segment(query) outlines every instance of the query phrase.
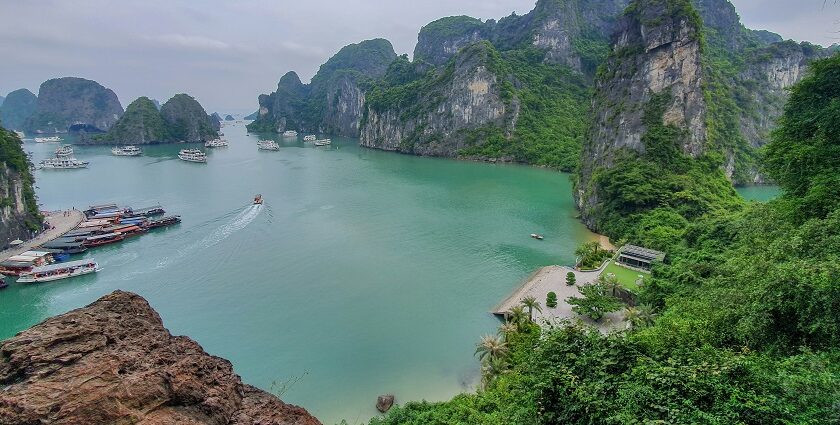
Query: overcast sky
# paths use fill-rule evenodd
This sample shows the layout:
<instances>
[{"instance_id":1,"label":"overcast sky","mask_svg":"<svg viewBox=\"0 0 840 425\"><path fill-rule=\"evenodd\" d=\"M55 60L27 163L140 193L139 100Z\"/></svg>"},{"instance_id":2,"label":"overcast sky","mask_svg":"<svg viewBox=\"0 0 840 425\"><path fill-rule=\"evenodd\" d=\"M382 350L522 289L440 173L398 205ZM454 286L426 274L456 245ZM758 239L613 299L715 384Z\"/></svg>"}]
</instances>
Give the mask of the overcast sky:
<instances>
[{"instance_id":1,"label":"overcast sky","mask_svg":"<svg viewBox=\"0 0 840 425\"><path fill-rule=\"evenodd\" d=\"M419 27L439 17L465 14L484 19L528 13L536 0L261 0L138 0L133 2L102 0L0 0L0 95L25 86L35 93L42 81L53 77L76 76L93 79L114 90L124 107L137 97L144 95L164 101L176 93L185 92L195 96L208 111L231 112L250 112L256 109L256 96L272 91L281 75L289 70L296 70L304 81L308 81L324 61L344 45L369 38L382 37L390 40L398 53L412 53ZM840 41L840 5L831 0L797 0L733 0L747 27L773 30L788 38L829 45Z\"/></svg>"}]
</instances>

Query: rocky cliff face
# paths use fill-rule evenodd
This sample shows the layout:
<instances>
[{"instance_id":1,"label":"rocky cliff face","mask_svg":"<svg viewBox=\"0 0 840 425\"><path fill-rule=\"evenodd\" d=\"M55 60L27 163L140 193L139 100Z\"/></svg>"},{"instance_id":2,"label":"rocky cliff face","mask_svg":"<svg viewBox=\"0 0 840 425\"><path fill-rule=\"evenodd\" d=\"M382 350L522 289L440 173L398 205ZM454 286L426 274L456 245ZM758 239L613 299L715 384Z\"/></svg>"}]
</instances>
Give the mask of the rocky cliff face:
<instances>
[{"instance_id":1,"label":"rocky cliff face","mask_svg":"<svg viewBox=\"0 0 840 425\"><path fill-rule=\"evenodd\" d=\"M638 0L631 4L618 26L612 54L603 67L597 83L593 106L595 117L591 132L584 144L575 195L582 219L590 228L599 230L598 211L604 201L596 174L614 166L617 158L623 161L642 155L663 147L653 144L657 139L645 137L651 126L667 126L672 129L682 154L690 158L697 158L707 150L707 106L703 87L706 77L702 66L701 47L702 24L695 10L685 1ZM652 107L659 110L654 118L649 115Z\"/></svg>"},{"instance_id":2,"label":"rocky cliff face","mask_svg":"<svg viewBox=\"0 0 840 425\"><path fill-rule=\"evenodd\" d=\"M512 98L504 99L501 87L504 77L497 74L498 54L488 42L472 44L458 53L451 65L425 78L434 83L416 91L414 97L393 105L370 104L360 142L362 146L414 154L453 157L476 141L464 136L467 132L479 130L488 126L511 133L515 126L518 113L518 100Z\"/></svg>"},{"instance_id":3,"label":"rocky cliff face","mask_svg":"<svg viewBox=\"0 0 840 425\"><path fill-rule=\"evenodd\" d=\"M22 131L26 122L35 112L37 105L37 97L27 89L20 89L9 93L0 109L0 124L7 129Z\"/></svg>"},{"instance_id":4,"label":"rocky cliff face","mask_svg":"<svg viewBox=\"0 0 840 425\"><path fill-rule=\"evenodd\" d=\"M27 240L31 236L31 232L39 228L41 221L37 206L34 189L34 179L31 174L29 161L22 148L20 139L11 131L0 128L0 244L4 245L13 240L18 239Z\"/></svg>"},{"instance_id":5,"label":"rocky cliff face","mask_svg":"<svg viewBox=\"0 0 840 425\"><path fill-rule=\"evenodd\" d=\"M189 95L181 93L174 96L162 105L160 109L160 115L167 124L171 141L199 142L213 139L217 137L220 123L214 121L206 112L199 102Z\"/></svg>"},{"instance_id":6,"label":"rocky cliff face","mask_svg":"<svg viewBox=\"0 0 840 425\"><path fill-rule=\"evenodd\" d=\"M308 425L321 423L302 408L286 404L272 395L242 383L228 361L208 354L196 343L187 337L172 336L164 327L159 316L141 296L117 290L86 307L50 319L0 344L0 423L11 425L42 423L71 424L138 423L161 424L281 424Z\"/></svg>"},{"instance_id":7,"label":"rocky cliff face","mask_svg":"<svg viewBox=\"0 0 840 425\"><path fill-rule=\"evenodd\" d=\"M249 131L260 132L281 132L289 129L306 132L319 132L354 137L359 136L359 124L362 116L365 90L371 81L384 75L389 65L397 56L388 40L374 39L346 46L322 65L309 84L303 84L295 72L289 72L282 77L275 92L259 96L259 115L255 121L248 126Z\"/></svg>"},{"instance_id":8,"label":"rocky cliff face","mask_svg":"<svg viewBox=\"0 0 840 425\"><path fill-rule=\"evenodd\" d=\"M123 109L115 93L111 90L94 81L75 77L65 77L48 80L40 86L36 111L25 124L28 130L35 131L39 130L47 132L67 130L71 125L82 124L101 131L107 131L123 113Z\"/></svg>"}]
</instances>

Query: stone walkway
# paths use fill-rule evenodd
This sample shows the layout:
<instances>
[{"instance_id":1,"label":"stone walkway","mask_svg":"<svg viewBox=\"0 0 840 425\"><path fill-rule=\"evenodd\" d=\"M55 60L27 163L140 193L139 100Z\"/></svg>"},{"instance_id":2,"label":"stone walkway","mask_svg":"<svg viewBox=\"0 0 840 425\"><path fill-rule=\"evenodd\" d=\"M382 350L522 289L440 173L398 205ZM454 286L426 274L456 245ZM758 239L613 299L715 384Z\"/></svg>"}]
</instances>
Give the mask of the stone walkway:
<instances>
[{"instance_id":1,"label":"stone walkway","mask_svg":"<svg viewBox=\"0 0 840 425\"><path fill-rule=\"evenodd\" d=\"M49 224L53 228L46 231L16 247L10 248L0 252L0 261L3 261L14 255L18 255L53 240L75 228L83 221L84 215L81 211L75 210L70 210L68 216L64 216L64 211L53 212L45 217L45 222Z\"/></svg>"},{"instance_id":2,"label":"stone walkway","mask_svg":"<svg viewBox=\"0 0 840 425\"><path fill-rule=\"evenodd\" d=\"M572 306L567 303L566 299L572 296L581 297L578 287L595 281L609 262L607 262L597 270L584 272L563 266L547 266L538 271L491 312L496 315L502 316L513 307L521 304L521 300L528 296L534 296L541 306L542 312L534 311L535 320L538 324L542 321L551 322L564 319L579 320L597 327L601 332L605 333L625 327L622 311L607 314L597 323L586 317L579 315L571 310ZM549 308L545 306L547 294L552 291L556 293L558 301L556 308ZM576 286L566 286L566 276L569 271L574 272L576 279Z\"/></svg>"}]
</instances>

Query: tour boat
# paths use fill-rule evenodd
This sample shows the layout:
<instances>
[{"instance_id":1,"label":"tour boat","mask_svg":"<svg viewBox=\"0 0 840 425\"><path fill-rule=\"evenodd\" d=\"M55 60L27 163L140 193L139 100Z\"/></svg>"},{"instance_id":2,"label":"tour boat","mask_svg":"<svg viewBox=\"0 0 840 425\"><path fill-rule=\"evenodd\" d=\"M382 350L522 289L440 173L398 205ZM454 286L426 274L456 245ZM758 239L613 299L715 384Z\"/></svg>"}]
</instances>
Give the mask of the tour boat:
<instances>
[{"instance_id":1,"label":"tour boat","mask_svg":"<svg viewBox=\"0 0 840 425\"><path fill-rule=\"evenodd\" d=\"M149 220L145 226L147 229L151 229L173 225L181 222L180 216L170 216L155 220Z\"/></svg>"},{"instance_id":2,"label":"tour boat","mask_svg":"<svg viewBox=\"0 0 840 425\"><path fill-rule=\"evenodd\" d=\"M120 233L108 233L102 235L92 236L84 239L84 243L85 247L91 248L113 243L121 241L125 239L124 235Z\"/></svg>"},{"instance_id":3,"label":"tour boat","mask_svg":"<svg viewBox=\"0 0 840 425\"><path fill-rule=\"evenodd\" d=\"M24 132L20 131L14 131L15 133L21 140L25 138L25 136Z\"/></svg>"},{"instance_id":4,"label":"tour boat","mask_svg":"<svg viewBox=\"0 0 840 425\"><path fill-rule=\"evenodd\" d=\"M303 140L306 142L312 141L316 141L317 139L318 138L314 135L306 135Z\"/></svg>"},{"instance_id":5,"label":"tour boat","mask_svg":"<svg viewBox=\"0 0 840 425\"><path fill-rule=\"evenodd\" d=\"M544 239L543 235L538 234L534 233L530 235L533 238L538 240L542 240Z\"/></svg>"},{"instance_id":6,"label":"tour boat","mask_svg":"<svg viewBox=\"0 0 840 425\"><path fill-rule=\"evenodd\" d=\"M201 163L206 163L207 161L206 154L198 149L181 149L178 155L178 158L184 161L190 162Z\"/></svg>"},{"instance_id":7,"label":"tour boat","mask_svg":"<svg viewBox=\"0 0 840 425\"><path fill-rule=\"evenodd\" d=\"M63 139L57 136L51 136L49 137L43 137L35 138L36 143L54 143L61 142Z\"/></svg>"},{"instance_id":8,"label":"tour boat","mask_svg":"<svg viewBox=\"0 0 840 425\"><path fill-rule=\"evenodd\" d=\"M100 270L96 262L90 259L54 264L33 268L31 272L22 275L17 281L19 283L31 283L46 282L79 276L96 272Z\"/></svg>"},{"instance_id":9,"label":"tour boat","mask_svg":"<svg viewBox=\"0 0 840 425\"><path fill-rule=\"evenodd\" d=\"M258 149L261 150L278 151L281 149L280 148L279 144L272 140L261 140L257 142Z\"/></svg>"},{"instance_id":10,"label":"tour boat","mask_svg":"<svg viewBox=\"0 0 840 425\"><path fill-rule=\"evenodd\" d=\"M258 205L263 204L263 200L261 194L257 194L253 202L254 205Z\"/></svg>"},{"instance_id":11,"label":"tour boat","mask_svg":"<svg viewBox=\"0 0 840 425\"><path fill-rule=\"evenodd\" d=\"M298 132L294 130L288 130L281 134L285 137L296 137L298 134Z\"/></svg>"},{"instance_id":12,"label":"tour boat","mask_svg":"<svg viewBox=\"0 0 840 425\"><path fill-rule=\"evenodd\" d=\"M165 210L161 206L157 205L156 206L137 209L132 209L131 212L135 214L140 215L147 217L164 214Z\"/></svg>"},{"instance_id":13,"label":"tour boat","mask_svg":"<svg viewBox=\"0 0 840 425\"><path fill-rule=\"evenodd\" d=\"M55 153L56 157L68 157L73 155L74 151L71 145L60 145L57 149L56 147Z\"/></svg>"},{"instance_id":14,"label":"tour boat","mask_svg":"<svg viewBox=\"0 0 840 425\"><path fill-rule=\"evenodd\" d=\"M228 142L226 140L222 139L216 139L214 140L206 141L204 147L209 148L225 147L229 146Z\"/></svg>"},{"instance_id":15,"label":"tour boat","mask_svg":"<svg viewBox=\"0 0 840 425\"><path fill-rule=\"evenodd\" d=\"M331 139L321 139L323 140L319 140L315 141L314 145L317 146L326 146L331 145Z\"/></svg>"},{"instance_id":16,"label":"tour boat","mask_svg":"<svg viewBox=\"0 0 840 425\"><path fill-rule=\"evenodd\" d=\"M111 151L113 155L118 156L138 156L142 155L142 150L134 145L129 145L125 146L119 147L114 147Z\"/></svg>"},{"instance_id":17,"label":"tour boat","mask_svg":"<svg viewBox=\"0 0 840 425\"><path fill-rule=\"evenodd\" d=\"M84 161L80 161L73 157L57 157L43 160L39 163L41 169L74 169L87 168L89 162Z\"/></svg>"}]
</instances>

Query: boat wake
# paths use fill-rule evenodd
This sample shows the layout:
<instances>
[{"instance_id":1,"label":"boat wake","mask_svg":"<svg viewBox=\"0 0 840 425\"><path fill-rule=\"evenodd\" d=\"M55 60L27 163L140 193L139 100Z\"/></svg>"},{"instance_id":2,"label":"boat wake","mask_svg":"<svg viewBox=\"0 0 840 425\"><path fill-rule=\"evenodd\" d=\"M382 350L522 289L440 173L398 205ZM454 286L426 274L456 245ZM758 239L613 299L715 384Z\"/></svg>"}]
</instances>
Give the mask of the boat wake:
<instances>
[{"instance_id":1,"label":"boat wake","mask_svg":"<svg viewBox=\"0 0 840 425\"><path fill-rule=\"evenodd\" d=\"M186 247L179 250L176 254L163 259L157 264L156 269L162 269L185 258L189 255L195 255L196 251L209 248L223 241L233 234L247 227L253 220L257 218L263 209L263 205L250 205L242 211L234 216L230 221L224 224L205 237Z\"/></svg>"}]
</instances>

